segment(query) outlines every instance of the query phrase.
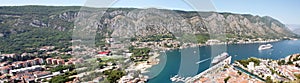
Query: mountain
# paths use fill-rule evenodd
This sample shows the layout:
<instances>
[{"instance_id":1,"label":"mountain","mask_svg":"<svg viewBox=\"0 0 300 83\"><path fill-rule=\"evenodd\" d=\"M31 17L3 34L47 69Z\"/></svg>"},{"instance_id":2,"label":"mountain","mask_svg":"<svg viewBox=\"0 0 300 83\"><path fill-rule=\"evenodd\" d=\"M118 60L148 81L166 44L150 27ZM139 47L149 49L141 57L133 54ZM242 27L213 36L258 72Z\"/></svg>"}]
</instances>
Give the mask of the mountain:
<instances>
[{"instance_id":1,"label":"mountain","mask_svg":"<svg viewBox=\"0 0 300 83\"><path fill-rule=\"evenodd\" d=\"M0 36L1 40L0 51L7 52L13 52L17 50L25 51L29 48L34 49L41 46L52 45L64 48L70 45L73 30L79 30L87 32L96 32L100 38L107 37L142 37L160 34L171 34L175 36L180 36L184 33L195 34L226 34L226 36L235 37L244 37L255 38L259 37L264 38L276 38L291 37L296 36L286 26L277 20L267 16L262 17L245 14L222 13L214 12L203 12L187 11L171 10L150 8L148 9L122 8L112 8L108 9L100 8L91 8L75 6L64 7L62 6L5 6L0 8Z\"/></svg>"},{"instance_id":2,"label":"mountain","mask_svg":"<svg viewBox=\"0 0 300 83\"><path fill-rule=\"evenodd\" d=\"M293 32L299 35L300 35L300 25L294 24L287 24L287 27Z\"/></svg>"}]
</instances>

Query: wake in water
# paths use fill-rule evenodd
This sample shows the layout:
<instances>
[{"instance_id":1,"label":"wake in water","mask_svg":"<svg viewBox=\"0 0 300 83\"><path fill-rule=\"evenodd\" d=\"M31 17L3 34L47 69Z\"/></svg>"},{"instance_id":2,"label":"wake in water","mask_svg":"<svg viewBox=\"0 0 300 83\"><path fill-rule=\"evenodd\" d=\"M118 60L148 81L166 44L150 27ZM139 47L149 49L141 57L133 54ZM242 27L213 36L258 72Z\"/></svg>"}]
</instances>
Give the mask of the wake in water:
<instances>
[{"instance_id":1,"label":"wake in water","mask_svg":"<svg viewBox=\"0 0 300 83\"><path fill-rule=\"evenodd\" d=\"M209 58L202 60L195 63L198 64L204 62L210 59L211 58Z\"/></svg>"}]
</instances>

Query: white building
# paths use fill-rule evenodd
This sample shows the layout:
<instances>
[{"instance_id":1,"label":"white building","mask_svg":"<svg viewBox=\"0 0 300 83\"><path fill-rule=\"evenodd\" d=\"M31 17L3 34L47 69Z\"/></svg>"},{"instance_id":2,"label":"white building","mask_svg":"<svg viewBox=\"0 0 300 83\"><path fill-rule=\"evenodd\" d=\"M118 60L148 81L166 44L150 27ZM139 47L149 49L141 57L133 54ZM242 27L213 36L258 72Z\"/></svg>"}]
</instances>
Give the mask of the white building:
<instances>
[{"instance_id":1,"label":"white building","mask_svg":"<svg viewBox=\"0 0 300 83\"><path fill-rule=\"evenodd\" d=\"M254 64L254 62L249 62L249 65L248 63L247 68L251 71L255 69Z\"/></svg>"}]
</instances>

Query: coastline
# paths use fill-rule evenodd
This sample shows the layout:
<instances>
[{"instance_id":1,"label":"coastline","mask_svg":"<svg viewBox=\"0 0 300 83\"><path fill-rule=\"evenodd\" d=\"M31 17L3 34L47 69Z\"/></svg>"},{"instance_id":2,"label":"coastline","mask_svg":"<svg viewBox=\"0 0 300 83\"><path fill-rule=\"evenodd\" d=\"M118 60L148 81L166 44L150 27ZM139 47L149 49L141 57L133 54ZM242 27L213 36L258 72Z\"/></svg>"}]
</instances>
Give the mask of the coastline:
<instances>
[{"instance_id":1,"label":"coastline","mask_svg":"<svg viewBox=\"0 0 300 83\"><path fill-rule=\"evenodd\" d=\"M248 44L263 43L270 43L274 42L285 41L283 40L275 39L277 40L261 41L245 42L229 43L222 42L213 44L190 44L187 46L181 46L177 48L165 48L163 49L164 53L166 51L178 49L184 49L186 48L199 46L200 47L205 46L220 45L225 45L240 44ZM146 73L150 71L147 71L148 69L158 64L159 64L160 59L156 57L160 56L161 55L157 52L155 52L153 56L151 56L152 58L152 60L150 60L151 58L150 58L147 60L151 62L149 63L156 63L154 64L145 64L145 61L144 63L144 67L141 71L143 72L141 73ZM153 60L154 58L156 60Z\"/></svg>"}]
</instances>

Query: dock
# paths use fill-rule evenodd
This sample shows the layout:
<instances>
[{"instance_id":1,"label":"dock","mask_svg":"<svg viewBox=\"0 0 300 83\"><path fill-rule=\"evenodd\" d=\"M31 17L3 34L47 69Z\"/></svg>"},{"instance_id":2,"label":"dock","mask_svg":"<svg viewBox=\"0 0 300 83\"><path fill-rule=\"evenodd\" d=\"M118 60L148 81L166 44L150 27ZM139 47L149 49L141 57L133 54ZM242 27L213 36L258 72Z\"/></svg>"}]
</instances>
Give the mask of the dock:
<instances>
[{"instance_id":1,"label":"dock","mask_svg":"<svg viewBox=\"0 0 300 83\"><path fill-rule=\"evenodd\" d=\"M190 78L191 79L187 79L187 80L183 82L188 83L192 83L196 80L200 78L200 77L205 75L205 74L214 72L215 71L219 68L225 66L226 64L230 64L231 60L232 57L230 56L228 57L222 61L213 66L202 72L195 76Z\"/></svg>"}]
</instances>

